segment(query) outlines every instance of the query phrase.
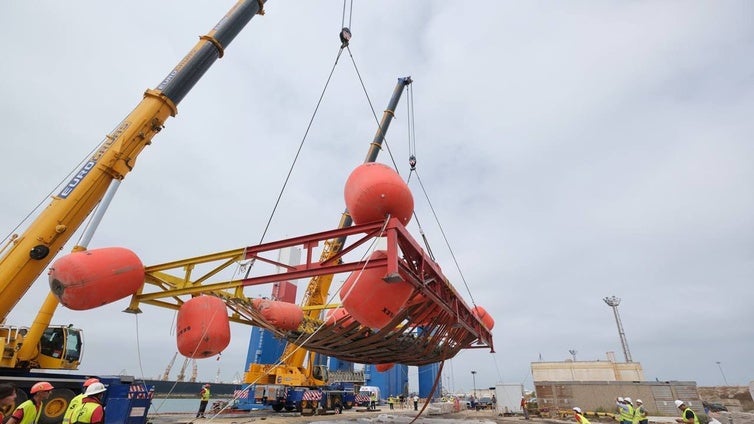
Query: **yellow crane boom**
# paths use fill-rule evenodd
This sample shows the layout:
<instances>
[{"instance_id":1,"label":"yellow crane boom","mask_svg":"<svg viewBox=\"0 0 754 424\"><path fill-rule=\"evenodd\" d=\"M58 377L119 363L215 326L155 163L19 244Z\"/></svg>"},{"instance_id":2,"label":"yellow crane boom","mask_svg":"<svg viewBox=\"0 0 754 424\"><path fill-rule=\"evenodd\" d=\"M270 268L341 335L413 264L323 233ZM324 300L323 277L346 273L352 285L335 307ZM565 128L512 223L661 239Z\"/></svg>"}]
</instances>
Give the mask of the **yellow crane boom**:
<instances>
[{"instance_id":1,"label":"yellow crane boom","mask_svg":"<svg viewBox=\"0 0 754 424\"><path fill-rule=\"evenodd\" d=\"M264 0L239 0L209 33L200 37L199 41L156 88L146 90L143 100L107 135L93 155L86 160L78 171L23 233L13 237L0 259L0 322L4 322L12 310L47 266L102 199L113 180L122 180L135 166L137 157L157 133L161 131L167 118L177 114L177 105L216 60L223 56L225 48L255 15L263 13ZM79 355L74 355L66 362L58 352L57 360L34 359L37 343L47 328L58 303L51 294L43 304L30 330L8 327L0 329L0 350L3 354L0 363L2 367L36 367L76 369ZM53 332L48 334L51 343L58 332ZM24 338L30 342L24 345Z\"/></svg>"}]
</instances>

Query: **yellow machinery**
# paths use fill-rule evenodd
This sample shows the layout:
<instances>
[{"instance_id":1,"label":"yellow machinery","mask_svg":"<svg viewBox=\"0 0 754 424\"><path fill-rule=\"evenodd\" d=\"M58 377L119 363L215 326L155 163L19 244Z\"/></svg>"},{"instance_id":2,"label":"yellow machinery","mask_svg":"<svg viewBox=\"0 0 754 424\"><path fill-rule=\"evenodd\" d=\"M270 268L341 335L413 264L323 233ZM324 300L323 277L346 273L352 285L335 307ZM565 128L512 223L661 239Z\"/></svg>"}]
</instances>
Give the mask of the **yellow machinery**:
<instances>
[{"instance_id":1,"label":"yellow machinery","mask_svg":"<svg viewBox=\"0 0 754 424\"><path fill-rule=\"evenodd\" d=\"M222 56L226 47L255 15L263 13L264 0L239 0L215 27L197 43L156 88L147 90L142 101L107 135L93 155L86 160L78 171L22 234L13 236L0 250L0 320L3 324L0 328L0 368L77 369L83 346L82 330L68 326L49 326L59 301L52 294L48 294L30 328L6 325L8 315L42 272L106 195L111 186L116 186L134 168L138 155L163 128L166 118L177 115L177 105L215 61ZM78 246L73 250L84 250L84 246Z\"/></svg>"}]
</instances>

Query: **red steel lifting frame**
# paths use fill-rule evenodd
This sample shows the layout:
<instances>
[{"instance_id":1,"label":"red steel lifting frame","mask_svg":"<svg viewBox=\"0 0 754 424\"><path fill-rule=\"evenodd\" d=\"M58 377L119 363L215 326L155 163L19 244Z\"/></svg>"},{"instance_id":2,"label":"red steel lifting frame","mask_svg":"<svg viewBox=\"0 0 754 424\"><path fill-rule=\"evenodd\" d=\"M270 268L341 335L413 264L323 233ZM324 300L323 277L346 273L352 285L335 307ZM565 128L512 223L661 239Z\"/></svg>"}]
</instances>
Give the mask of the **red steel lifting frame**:
<instances>
[{"instance_id":1,"label":"red steel lifting frame","mask_svg":"<svg viewBox=\"0 0 754 424\"><path fill-rule=\"evenodd\" d=\"M489 347L494 352L491 333L475 315L442 273L439 267L425 252L396 217L384 222L374 222L271 242L227 252L225 258L260 261L288 270L284 273L267 274L224 283L206 283L206 277L199 277L203 283L194 283L170 290L171 284L160 277L162 271L187 265L186 260L147 267L147 282L160 286L163 290L159 293L142 293L135 296L138 301L156 304L162 303L167 298L177 299L178 295L214 294L223 298L230 309L243 316L254 325L266 328L291 342L310 350L345 360L362 363L400 363L410 365L428 364L453 357L462 349ZM352 320L336 325L318 326L316 322L300 326L298 331L283 331L266 322L248 299L232 295L227 289L355 271L378 267L386 268L386 282L404 281L414 286L414 292L404 308L392 317L391 323L378 330L365 328ZM346 262L345 256L361 246L372 242L375 237L385 237L387 241L387 257ZM322 262L315 259L314 249L325 240L353 236L339 253ZM305 260L303 264L292 266L263 256L272 256L280 249L303 245ZM221 253L193 259L193 264L224 258Z\"/></svg>"},{"instance_id":2,"label":"red steel lifting frame","mask_svg":"<svg viewBox=\"0 0 754 424\"><path fill-rule=\"evenodd\" d=\"M263 252L303 244L305 251L305 260L303 264L295 266L274 263L290 270L284 274L286 279L292 280L326 274L381 267L386 269L385 282L407 281L415 288L414 300L421 294L424 305L410 306L392 320L391 324L376 332L359 332L356 324L347 327L333 326L321 328L303 344L305 348L347 360L378 363L395 362L410 364L431 363L454 356L461 348L480 347L492 347L491 333L471 311L442 273L438 265L430 259L397 218L392 218L386 223L376 222L314 234L248 248L246 258L269 261L258 255ZM358 247L379 236L387 238L387 258L345 262L344 256ZM313 248L326 239L363 234L363 236L344 247L340 253L321 263L314 260ZM389 344L412 333L415 344L420 343L422 338L431 345L417 350L404 346L398 351ZM244 285L254 285L280 280L281 274L250 278L240 281ZM294 343L301 342L301 334L276 331Z\"/></svg>"}]
</instances>

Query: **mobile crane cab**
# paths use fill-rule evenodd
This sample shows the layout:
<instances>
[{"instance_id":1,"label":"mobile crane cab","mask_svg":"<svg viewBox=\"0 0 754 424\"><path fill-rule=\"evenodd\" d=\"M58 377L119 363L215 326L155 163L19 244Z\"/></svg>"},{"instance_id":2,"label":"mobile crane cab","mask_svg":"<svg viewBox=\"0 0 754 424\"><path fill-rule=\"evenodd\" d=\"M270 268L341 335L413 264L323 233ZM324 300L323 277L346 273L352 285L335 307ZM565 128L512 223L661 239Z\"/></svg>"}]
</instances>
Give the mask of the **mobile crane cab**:
<instances>
[{"instance_id":1,"label":"mobile crane cab","mask_svg":"<svg viewBox=\"0 0 754 424\"><path fill-rule=\"evenodd\" d=\"M48 369L77 369L81 360L83 343L83 330L69 326L49 326L43 333L39 346L38 364L37 368Z\"/></svg>"},{"instance_id":2,"label":"mobile crane cab","mask_svg":"<svg viewBox=\"0 0 754 424\"><path fill-rule=\"evenodd\" d=\"M49 369L72 370L78 369L83 354L83 330L71 326L52 325L44 329L41 337L31 356L27 358L19 358L17 346L21 346L29 331L29 327L4 326L0 327L0 348L3 353L0 363L0 367L30 369Z\"/></svg>"}]
</instances>

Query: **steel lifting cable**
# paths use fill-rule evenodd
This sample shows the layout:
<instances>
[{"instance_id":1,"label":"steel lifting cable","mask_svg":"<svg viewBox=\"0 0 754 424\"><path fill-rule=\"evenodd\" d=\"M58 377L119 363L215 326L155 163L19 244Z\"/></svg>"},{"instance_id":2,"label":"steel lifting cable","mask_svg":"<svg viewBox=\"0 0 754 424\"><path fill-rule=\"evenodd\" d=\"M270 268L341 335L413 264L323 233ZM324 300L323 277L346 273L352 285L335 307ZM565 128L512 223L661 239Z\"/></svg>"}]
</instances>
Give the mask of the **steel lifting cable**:
<instances>
[{"instance_id":1,"label":"steel lifting cable","mask_svg":"<svg viewBox=\"0 0 754 424\"><path fill-rule=\"evenodd\" d=\"M353 4L352 0L350 3L348 25L346 25L345 19L348 0L344 0L342 20L342 28L340 34L341 45L339 49L332 67L309 122L290 167L267 222L259 243L263 242L282 197L304 145L315 118L331 80L340 57L344 49L348 51L362 87L366 95L368 103L375 119L379 127L379 122L361 76L356 65L349 47L351 35L350 28L353 8ZM321 325L290 353L289 356L305 346L306 342L313 337L324 325L324 321ZM246 268L245 276L248 277L253 263ZM281 358L278 365L282 364L287 358ZM394 165L397 168L391 152L390 156L393 161ZM384 229L387 225L389 217L385 221ZM254 382L248 385L246 389L256 383ZM368 263L368 259L365 263L365 268ZM333 294L330 299L335 299Z\"/></svg>"},{"instance_id":2,"label":"steel lifting cable","mask_svg":"<svg viewBox=\"0 0 754 424\"><path fill-rule=\"evenodd\" d=\"M416 159L415 132L413 98L413 88L410 86L407 94L408 103L407 112L407 123L409 154L409 174L406 180L407 185L410 183L412 174L416 169L417 160ZM416 223L423 241L426 249L431 259L435 261L435 257L417 214L413 210L412 214Z\"/></svg>"},{"instance_id":3,"label":"steel lifting cable","mask_svg":"<svg viewBox=\"0 0 754 424\"><path fill-rule=\"evenodd\" d=\"M274 204L273 209L269 217L259 242L260 245L264 240L286 188L303 147L318 111L321 105L343 50L344 46L341 46L332 67L314 110L308 124L287 174L283 184ZM252 268L251 264L240 264L235 273L241 269L245 268L245 278L248 278ZM139 361L140 369L142 366L141 357L139 352ZM137 321L137 341L138 339L138 319ZM175 385L170 390L171 394ZM235 275L231 280L235 281ZM286 359L282 357L281 362ZM143 378L143 369L142 371L142 380ZM255 384L256 382L249 385Z\"/></svg>"},{"instance_id":4,"label":"steel lifting cable","mask_svg":"<svg viewBox=\"0 0 754 424\"><path fill-rule=\"evenodd\" d=\"M408 90L409 107L407 109L409 125L409 142L410 156L409 161L411 168L407 182L410 181L411 173L416 173L416 177L439 227L444 240L449 250L473 305L476 306L473 296L462 272L437 215L416 169L415 140L415 135L413 97L413 88L409 85ZM374 118L379 128L379 122L372 103L350 48L346 45L348 52ZM428 241L417 216L414 211L413 215L423 239L428 253L433 260L435 259ZM383 143L386 147L390 158L395 169L398 170L397 164L385 136Z\"/></svg>"},{"instance_id":5,"label":"steel lifting cable","mask_svg":"<svg viewBox=\"0 0 754 424\"><path fill-rule=\"evenodd\" d=\"M300 142L297 150L275 202L260 239L259 244L263 242L285 191L289 182L294 168L302 151L303 147L323 99L325 95L340 57L343 51L343 45L339 49L332 67L310 119L304 134ZM247 266L245 276L247 279L251 271L252 266Z\"/></svg>"},{"instance_id":6,"label":"steel lifting cable","mask_svg":"<svg viewBox=\"0 0 754 424\"><path fill-rule=\"evenodd\" d=\"M441 223L422 181L416 167L417 162L416 155L414 122L413 93L411 87L408 94L409 104L408 110L409 128L409 161L410 169L407 184L410 180L412 174L416 174L416 178L438 226L445 244L449 251L454 263L468 294L473 306L477 307L470 289ZM416 221L430 257L434 260L434 256L414 210L413 215Z\"/></svg>"},{"instance_id":7,"label":"steel lifting cable","mask_svg":"<svg viewBox=\"0 0 754 424\"><path fill-rule=\"evenodd\" d=\"M343 8L341 26L343 28L350 28L351 26L352 17L353 13L353 0L349 1L350 0L344 0L343 4ZM347 26L345 20L346 16L346 12L347 4L350 3L349 9L348 24Z\"/></svg>"},{"instance_id":8,"label":"steel lifting cable","mask_svg":"<svg viewBox=\"0 0 754 424\"><path fill-rule=\"evenodd\" d=\"M413 87L409 87L407 95L408 101L407 114L408 126L409 166L410 169L407 184L409 183L413 173L416 173L416 177L434 216L446 244L457 268L473 306L477 306L468 284L442 227L417 170L415 120ZM434 256L428 240L419 221L418 217L415 213L413 214L428 253L434 261ZM498 376L501 376L500 370L493 351L492 358ZM438 372L438 379L441 372ZM502 377L498 379L502 382Z\"/></svg>"},{"instance_id":9,"label":"steel lifting cable","mask_svg":"<svg viewBox=\"0 0 754 424\"><path fill-rule=\"evenodd\" d=\"M412 174L416 173L416 177L438 225L460 275L472 302L476 306L469 287L465 279L447 238L437 215L416 169L417 161L416 150L415 116L413 87L409 87L407 95L408 102L407 113L408 151L409 149L409 175L407 179L407 184L410 182ZM442 361L435 377L434 383L430 394L421 411L417 415L409 424L412 424L421 414L424 411L435 392L441 379L445 361ZM413 214L428 253L434 261L435 258L428 240L421 225L418 217L414 210ZM497 368L497 362L495 361L496 370ZM500 374L498 369L498 375Z\"/></svg>"},{"instance_id":10,"label":"steel lifting cable","mask_svg":"<svg viewBox=\"0 0 754 424\"><path fill-rule=\"evenodd\" d=\"M469 286L466 280L455 255L441 223L424 186L417 170L412 171L416 174L416 178L430 208L440 231L443 239L450 253L457 270L471 299L472 305L476 306L476 304L471 293Z\"/></svg>"},{"instance_id":11,"label":"steel lifting cable","mask_svg":"<svg viewBox=\"0 0 754 424\"><path fill-rule=\"evenodd\" d=\"M407 115L407 119L408 123L407 127L409 147L409 160L410 170L413 171L416 166L416 142L415 125L414 100L413 87L409 87L407 95L408 100Z\"/></svg>"}]
</instances>

